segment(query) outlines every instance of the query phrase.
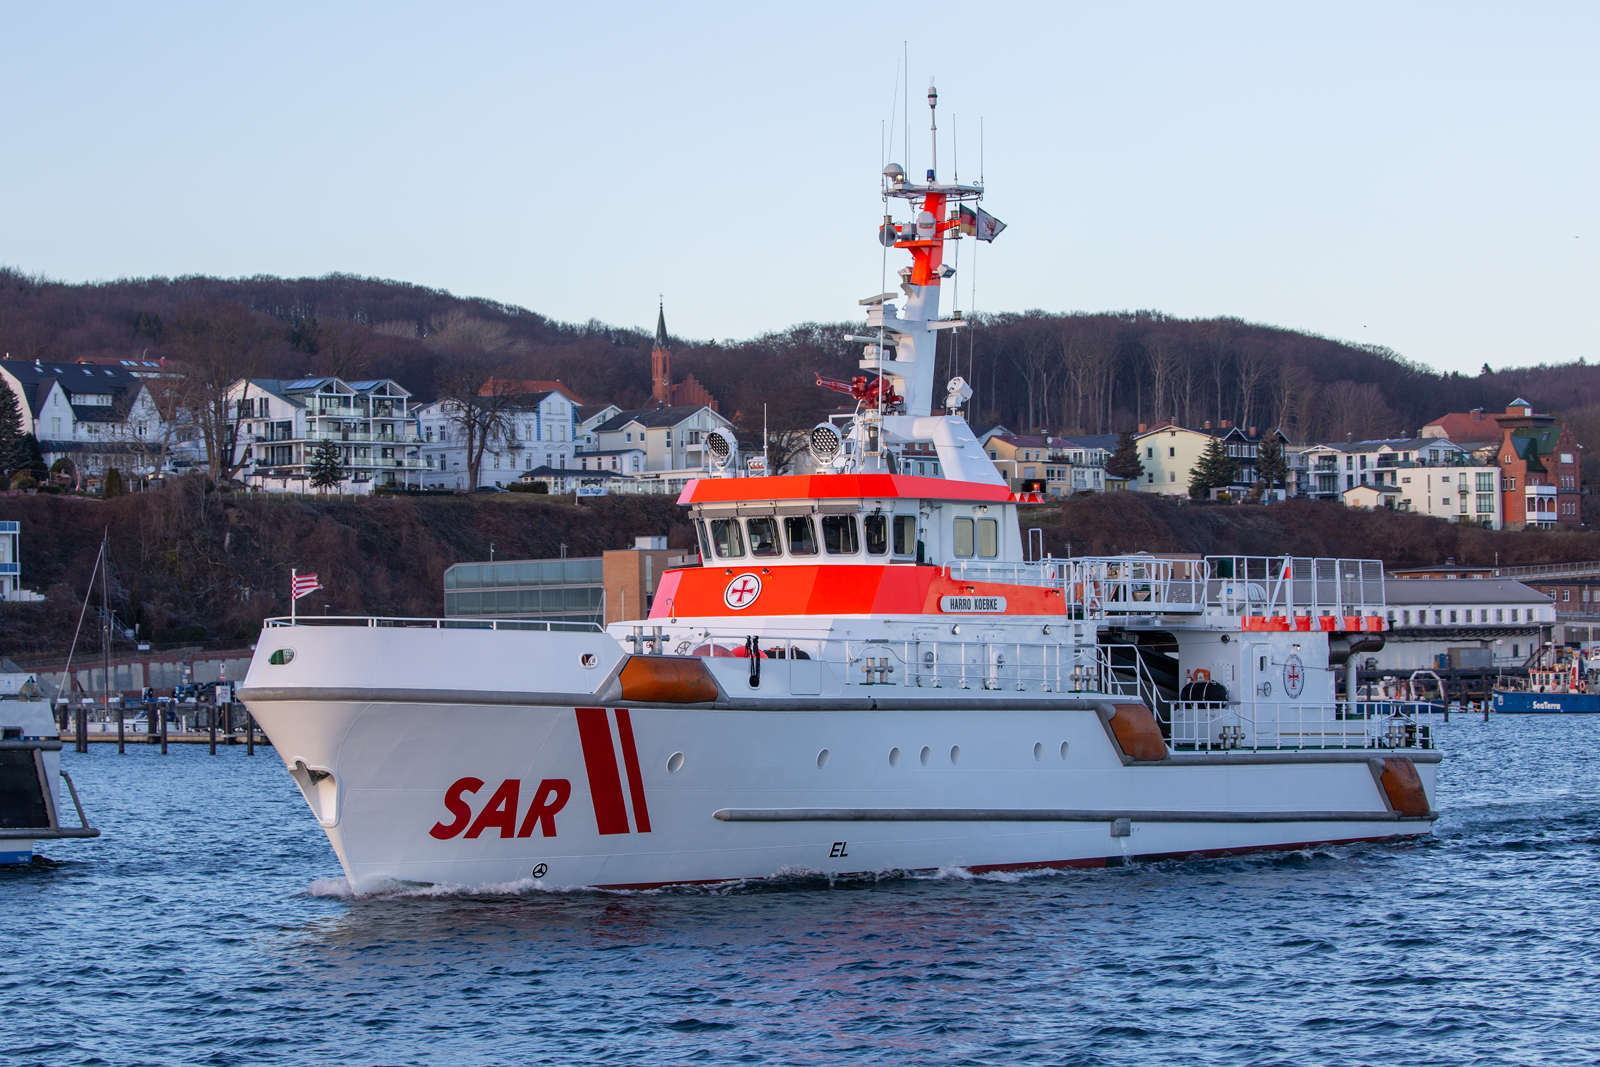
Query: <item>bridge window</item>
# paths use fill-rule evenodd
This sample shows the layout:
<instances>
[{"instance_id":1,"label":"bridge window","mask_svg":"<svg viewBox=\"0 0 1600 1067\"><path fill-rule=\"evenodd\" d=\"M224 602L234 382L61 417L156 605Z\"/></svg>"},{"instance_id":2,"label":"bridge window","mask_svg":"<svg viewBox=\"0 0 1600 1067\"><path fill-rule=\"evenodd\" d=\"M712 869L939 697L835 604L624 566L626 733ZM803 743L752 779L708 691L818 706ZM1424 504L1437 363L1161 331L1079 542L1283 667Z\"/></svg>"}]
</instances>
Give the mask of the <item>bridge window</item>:
<instances>
[{"instance_id":1,"label":"bridge window","mask_svg":"<svg viewBox=\"0 0 1600 1067\"><path fill-rule=\"evenodd\" d=\"M995 558L998 554L998 522L994 519L980 519L978 523L977 540L978 555L987 558Z\"/></svg>"},{"instance_id":2,"label":"bridge window","mask_svg":"<svg viewBox=\"0 0 1600 1067\"><path fill-rule=\"evenodd\" d=\"M970 518L955 518L953 525L953 555L960 557L972 557L975 553L974 521Z\"/></svg>"},{"instance_id":3,"label":"bridge window","mask_svg":"<svg viewBox=\"0 0 1600 1067\"><path fill-rule=\"evenodd\" d=\"M780 556L782 552L778 537L777 519L768 517L748 519L748 531L752 555L758 557L773 557Z\"/></svg>"},{"instance_id":4,"label":"bridge window","mask_svg":"<svg viewBox=\"0 0 1600 1067\"><path fill-rule=\"evenodd\" d=\"M795 556L812 556L818 553L815 530L812 520L809 516L795 516L784 518L784 530L790 555Z\"/></svg>"},{"instance_id":5,"label":"bridge window","mask_svg":"<svg viewBox=\"0 0 1600 1067\"><path fill-rule=\"evenodd\" d=\"M711 538L718 557L725 559L741 558L745 555L745 551L740 523L737 519L712 519L711 524Z\"/></svg>"},{"instance_id":6,"label":"bridge window","mask_svg":"<svg viewBox=\"0 0 1600 1067\"><path fill-rule=\"evenodd\" d=\"M915 516L896 516L894 520L894 551L896 555L911 556L917 553L917 521Z\"/></svg>"},{"instance_id":7,"label":"bridge window","mask_svg":"<svg viewBox=\"0 0 1600 1067\"><path fill-rule=\"evenodd\" d=\"M880 514L867 516L863 519L864 535L867 552L873 555L885 555L888 551L888 516Z\"/></svg>"},{"instance_id":8,"label":"bridge window","mask_svg":"<svg viewBox=\"0 0 1600 1067\"><path fill-rule=\"evenodd\" d=\"M856 554L861 551L855 515L823 516L822 523L823 542L829 554Z\"/></svg>"}]
</instances>

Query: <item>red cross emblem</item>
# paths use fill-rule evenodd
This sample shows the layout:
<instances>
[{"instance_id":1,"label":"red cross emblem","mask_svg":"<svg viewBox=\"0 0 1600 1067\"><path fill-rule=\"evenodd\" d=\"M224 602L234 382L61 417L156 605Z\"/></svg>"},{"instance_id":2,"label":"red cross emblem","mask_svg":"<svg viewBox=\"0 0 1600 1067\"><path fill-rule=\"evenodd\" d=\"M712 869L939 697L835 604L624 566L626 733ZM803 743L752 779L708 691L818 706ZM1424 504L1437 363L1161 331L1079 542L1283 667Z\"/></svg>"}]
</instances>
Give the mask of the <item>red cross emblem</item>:
<instances>
[{"instance_id":1,"label":"red cross emblem","mask_svg":"<svg viewBox=\"0 0 1600 1067\"><path fill-rule=\"evenodd\" d=\"M1303 690L1304 677L1303 670L1303 663L1297 655L1291 655L1287 658L1284 668L1283 675L1285 690L1291 698L1297 698Z\"/></svg>"},{"instance_id":2,"label":"red cross emblem","mask_svg":"<svg viewBox=\"0 0 1600 1067\"><path fill-rule=\"evenodd\" d=\"M753 573L744 573L731 580L725 591L725 603L732 609L739 610L749 606L760 595L761 585L759 577Z\"/></svg>"}]
</instances>

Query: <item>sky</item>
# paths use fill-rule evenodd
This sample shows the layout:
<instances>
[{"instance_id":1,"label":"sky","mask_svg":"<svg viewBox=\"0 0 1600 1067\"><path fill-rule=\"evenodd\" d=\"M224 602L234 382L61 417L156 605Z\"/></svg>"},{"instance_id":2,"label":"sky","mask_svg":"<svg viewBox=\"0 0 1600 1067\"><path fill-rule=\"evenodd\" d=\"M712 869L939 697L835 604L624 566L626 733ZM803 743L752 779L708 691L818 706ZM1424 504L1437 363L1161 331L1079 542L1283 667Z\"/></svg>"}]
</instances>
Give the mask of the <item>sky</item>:
<instances>
[{"instance_id":1,"label":"sky","mask_svg":"<svg viewBox=\"0 0 1600 1067\"><path fill-rule=\"evenodd\" d=\"M1157 310L1180 317L1231 316L1388 348L1444 371L1600 358L1591 324L1599 276L1596 3L691 4L26 4L10 0L0 41L0 263L67 282L180 274L312 276L340 272L401 280L527 307L558 320L653 328L658 297L675 336L698 340L745 338L799 323L854 319L860 298L882 291L880 171L886 156L919 176L929 167L927 85L938 79L939 178L985 181L984 207L1008 225L994 244L960 250L957 306L985 311ZM909 153L899 96L909 82Z\"/></svg>"}]
</instances>

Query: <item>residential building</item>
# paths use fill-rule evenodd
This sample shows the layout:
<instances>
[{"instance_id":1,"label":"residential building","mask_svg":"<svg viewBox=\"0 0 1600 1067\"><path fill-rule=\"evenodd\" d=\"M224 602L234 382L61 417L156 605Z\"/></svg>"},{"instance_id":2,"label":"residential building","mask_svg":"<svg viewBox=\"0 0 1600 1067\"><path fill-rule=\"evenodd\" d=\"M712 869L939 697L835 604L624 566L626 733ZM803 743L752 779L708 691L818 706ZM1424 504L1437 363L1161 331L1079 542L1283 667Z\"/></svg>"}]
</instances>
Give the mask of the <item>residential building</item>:
<instances>
[{"instance_id":1,"label":"residential building","mask_svg":"<svg viewBox=\"0 0 1600 1067\"><path fill-rule=\"evenodd\" d=\"M588 453L598 451L600 447L596 429L623 410L617 405L611 404L603 405L580 405L576 411L576 421L575 440L579 452Z\"/></svg>"},{"instance_id":2,"label":"residential building","mask_svg":"<svg viewBox=\"0 0 1600 1067\"><path fill-rule=\"evenodd\" d=\"M1480 454L1483 461L1495 463L1500 468L1503 518L1505 528L1575 526L1581 523L1581 448L1567 424L1561 423L1553 415L1536 413L1525 398L1517 397L1499 414L1485 414L1482 409L1442 416L1421 429L1424 437L1446 437Z\"/></svg>"},{"instance_id":3,"label":"residential building","mask_svg":"<svg viewBox=\"0 0 1600 1067\"><path fill-rule=\"evenodd\" d=\"M1490 650L1494 666L1520 665L1547 636L1558 620L1555 606L1547 595L1520 582L1505 578L1461 579L1389 577L1384 584L1389 627L1383 651L1370 657L1377 669L1405 672L1436 667L1440 655L1464 647Z\"/></svg>"},{"instance_id":4,"label":"residential building","mask_svg":"<svg viewBox=\"0 0 1600 1067\"><path fill-rule=\"evenodd\" d=\"M980 442L996 467L1014 491L1043 493L1055 497L1067 496L1082 492L1103 492L1107 489L1105 466L1116 446L1117 435L1095 435L1075 437L1059 437L1043 435L1020 435L991 431Z\"/></svg>"},{"instance_id":5,"label":"residential building","mask_svg":"<svg viewBox=\"0 0 1600 1067\"><path fill-rule=\"evenodd\" d=\"M1461 465L1472 462L1472 456L1459 446L1447 440L1388 439L1337 444L1315 444L1297 450L1300 461L1299 467L1307 473L1307 483L1304 494L1314 499L1338 500L1347 489L1368 484L1399 487L1405 484L1398 469L1419 466Z\"/></svg>"},{"instance_id":6,"label":"residential building","mask_svg":"<svg viewBox=\"0 0 1600 1067\"><path fill-rule=\"evenodd\" d=\"M465 427L458 415L460 403L449 399L438 400L417 409L417 423L420 429L424 487L463 490L484 486L505 486L527 472L542 466L559 470L573 467L578 448L577 416L578 406L565 388L520 394L517 406L502 413L503 428L493 433L485 444L476 486L468 486L468 453Z\"/></svg>"},{"instance_id":7,"label":"residential building","mask_svg":"<svg viewBox=\"0 0 1600 1067\"><path fill-rule=\"evenodd\" d=\"M151 389L151 383L126 368L90 364L13 361L0 361L0 376L17 397L26 428L34 434L47 466L66 458L80 475L96 480L113 467L136 477L150 477L162 468L175 431L162 414Z\"/></svg>"},{"instance_id":8,"label":"residential building","mask_svg":"<svg viewBox=\"0 0 1600 1067\"><path fill-rule=\"evenodd\" d=\"M334 376L293 380L253 379L238 381L228 393L235 419L234 463L243 462L239 476L250 488L310 492L310 468L323 441L333 441L339 450L341 478L333 492L362 494L379 487L414 487L419 484L423 467L409 392L389 378L347 382Z\"/></svg>"},{"instance_id":9,"label":"residential building","mask_svg":"<svg viewBox=\"0 0 1600 1067\"><path fill-rule=\"evenodd\" d=\"M10 602L21 599L20 568L20 522L15 520L0 521L0 601Z\"/></svg>"},{"instance_id":10,"label":"residential building","mask_svg":"<svg viewBox=\"0 0 1600 1067\"><path fill-rule=\"evenodd\" d=\"M672 354L664 320L664 306L658 310L658 325L651 355L652 399L656 405L664 407L709 407L714 413L720 409L718 403L706 389L689 374L682 383L673 383Z\"/></svg>"},{"instance_id":11,"label":"residential building","mask_svg":"<svg viewBox=\"0 0 1600 1067\"><path fill-rule=\"evenodd\" d=\"M1497 467L1481 462L1457 444L1443 438L1382 440L1311 446L1300 451L1309 480L1307 495L1314 499L1339 499L1352 506L1389 508L1500 528L1504 520Z\"/></svg>"},{"instance_id":12,"label":"residential building","mask_svg":"<svg viewBox=\"0 0 1600 1067\"><path fill-rule=\"evenodd\" d=\"M1529 587L1549 596L1554 606L1558 625L1553 640L1558 644L1589 647L1600 640L1600 577L1564 577L1544 579L1529 578L1524 581Z\"/></svg>"},{"instance_id":13,"label":"residential building","mask_svg":"<svg viewBox=\"0 0 1600 1067\"><path fill-rule=\"evenodd\" d=\"M1190 477L1212 439L1221 439L1227 454L1236 464L1235 481L1224 489L1236 496L1242 496L1253 488L1258 478L1256 466L1263 434L1255 427L1244 429L1224 419L1215 430L1208 421L1199 429L1187 428L1168 422L1147 428L1143 423L1135 436L1144 470L1138 490L1174 495L1188 495ZM1268 434L1275 435L1281 445L1288 446L1288 438L1279 430L1268 430ZM1274 496L1280 499L1288 494L1289 487L1274 489Z\"/></svg>"},{"instance_id":14,"label":"residential building","mask_svg":"<svg viewBox=\"0 0 1600 1067\"><path fill-rule=\"evenodd\" d=\"M641 446L645 454L645 472L675 476L684 481L703 476L711 470L709 453L704 444L704 435L715 428L733 434L733 423L708 405L696 405L638 409L620 412L594 428L599 452L624 451Z\"/></svg>"},{"instance_id":15,"label":"residential building","mask_svg":"<svg viewBox=\"0 0 1600 1067\"><path fill-rule=\"evenodd\" d=\"M638 475L646 470L647 453L642 445L629 448L591 451L581 451L574 456L574 466L581 471L601 471L627 475Z\"/></svg>"}]
</instances>

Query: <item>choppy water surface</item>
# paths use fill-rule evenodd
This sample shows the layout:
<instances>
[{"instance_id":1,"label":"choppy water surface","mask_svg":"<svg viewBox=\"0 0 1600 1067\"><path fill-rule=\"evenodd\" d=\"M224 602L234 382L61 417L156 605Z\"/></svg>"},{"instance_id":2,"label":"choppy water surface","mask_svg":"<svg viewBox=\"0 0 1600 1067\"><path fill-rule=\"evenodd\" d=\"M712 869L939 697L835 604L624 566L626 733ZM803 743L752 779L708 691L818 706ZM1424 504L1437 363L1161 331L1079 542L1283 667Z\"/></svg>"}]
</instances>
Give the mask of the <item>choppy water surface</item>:
<instances>
[{"instance_id":1,"label":"choppy water surface","mask_svg":"<svg viewBox=\"0 0 1600 1067\"><path fill-rule=\"evenodd\" d=\"M46 846L63 867L0 874L0 1001L7 1005L0 1057L19 1064L269 1063L494 1064L555 1063L844 1063L1550 1064L1600 1061L1600 831L1595 780L1600 719L1503 718L1487 724L1460 716L1441 730L1444 821L1425 844L1333 848L1265 858L1161 863L1024 877L896 877L845 885L803 880L722 889L624 894L509 892L353 899L341 894L337 862L275 755L231 749L213 759L200 747L63 754L104 839Z\"/></svg>"}]
</instances>

